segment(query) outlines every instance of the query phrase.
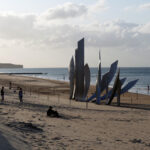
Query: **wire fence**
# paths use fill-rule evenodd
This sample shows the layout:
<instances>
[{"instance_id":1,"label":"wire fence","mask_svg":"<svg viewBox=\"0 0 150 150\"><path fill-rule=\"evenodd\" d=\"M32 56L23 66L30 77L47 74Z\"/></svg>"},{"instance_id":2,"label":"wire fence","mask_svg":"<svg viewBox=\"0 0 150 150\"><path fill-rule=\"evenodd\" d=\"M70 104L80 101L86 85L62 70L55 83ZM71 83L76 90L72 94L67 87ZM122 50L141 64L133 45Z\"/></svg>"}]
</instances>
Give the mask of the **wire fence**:
<instances>
[{"instance_id":1,"label":"wire fence","mask_svg":"<svg viewBox=\"0 0 150 150\"><path fill-rule=\"evenodd\" d=\"M20 103L18 95L19 88L20 86L23 90L23 99L24 103L33 104L39 105L47 107L51 105L53 106L62 107L73 107L85 109L100 109L99 105L95 105L94 103L82 102L77 101L69 99L69 88L67 87L63 87L63 89L59 88L59 86L55 87L49 87L47 88L43 86L44 87L26 85L20 84L22 85L17 84L13 84L10 90L9 83L9 82L0 81L0 85L5 87L5 102L17 103L19 104ZM139 94L138 90L138 88L136 93L128 93L130 92L121 95L120 103L121 101L121 107L137 108L140 109L150 110L150 96L142 94ZM115 97L111 105L117 106L117 101ZM102 104L105 104L105 101L103 101ZM89 96L91 94L90 92Z\"/></svg>"}]
</instances>

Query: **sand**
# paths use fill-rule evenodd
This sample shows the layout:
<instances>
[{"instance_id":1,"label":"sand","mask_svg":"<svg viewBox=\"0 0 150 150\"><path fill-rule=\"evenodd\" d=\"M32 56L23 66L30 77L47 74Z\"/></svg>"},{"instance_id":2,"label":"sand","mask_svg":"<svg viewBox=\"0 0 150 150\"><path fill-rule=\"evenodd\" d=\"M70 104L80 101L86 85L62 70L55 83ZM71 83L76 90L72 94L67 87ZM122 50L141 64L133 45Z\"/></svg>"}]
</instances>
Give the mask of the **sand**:
<instances>
[{"instance_id":1,"label":"sand","mask_svg":"<svg viewBox=\"0 0 150 150\"><path fill-rule=\"evenodd\" d=\"M116 107L116 99L112 105L113 106L101 105L97 105L93 103L87 103L68 100L69 86L67 82L63 82L22 76L6 75L0 75L0 86L5 86L5 102L0 104L0 150L46 150L86 150L126 150L130 149L143 150L150 150L150 96L128 93L121 96L121 107ZM46 112L50 104L54 109L58 111L61 117L59 118L53 118L47 117ZM18 87L22 87L24 92L24 98L23 96L24 103L20 104L18 97ZM91 85L89 96L94 92L95 87ZM9 82L12 81L12 89L9 89Z\"/></svg>"}]
</instances>

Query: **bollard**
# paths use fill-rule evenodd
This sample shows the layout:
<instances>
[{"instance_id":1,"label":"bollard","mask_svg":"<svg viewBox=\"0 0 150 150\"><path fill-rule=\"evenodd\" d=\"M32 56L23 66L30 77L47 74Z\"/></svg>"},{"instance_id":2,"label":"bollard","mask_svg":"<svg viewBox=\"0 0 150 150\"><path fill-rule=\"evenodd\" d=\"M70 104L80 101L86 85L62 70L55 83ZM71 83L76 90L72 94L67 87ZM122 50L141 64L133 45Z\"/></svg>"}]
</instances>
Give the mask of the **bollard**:
<instances>
[{"instance_id":1,"label":"bollard","mask_svg":"<svg viewBox=\"0 0 150 150\"><path fill-rule=\"evenodd\" d=\"M88 97L87 95L86 105L86 109L88 109Z\"/></svg>"},{"instance_id":2,"label":"bollard","mask_svg":"<svg viewBox=\"0 0 150 150\"><path fill-rule=\"evenodd\" d=\"M88 109L88 101L86 101L86 109Z\"/></svg>"},{"instance_id":3,"label":"bollard","mask_svg":"<svg viewBox=\"0 0 150 150\"><path fill-rule=\"evenodd\" d=\"M136 98L138 101L138 88L137 90Z\"/></svg>"},{"instance_id":4,"label":"bollard","mask_svg":"<svg viewBox=\"0 0 150 150\"><path fill-rule=\"evenodd\" d=\"M60 95L58 93L58 105L60 101Z\"/></svg>"},{"instance_id":5,"label":"bollard","mask_svg":"<svg viewBox=\"0 0 150 150\"><path fill-rule=\"evenodd\" d=\"M31 86L30 88L30 97L31 95Z\"/></svg>"},{"instance_id":6,"label":"bollard","mask_svg":"<svg viewBox=\"0 0 150 150\"><path fill-rule=\"evenodd\" d=\"M38 89L38 99L40 96L39 90Z\"/></svg>"},{"instance_id":7,"label":"bollard","mask_svg":"<svg viewBox=\"0 0 150 150\"><path fill-rule=\"evenodd\" d=\"M71 98L69 102L70 106L71 108Z\"/></svg>"},{"instance_id":8,"label":"bollard","mask_svg":"<svg viewBox=\"0 0 150 150\"><path fill-rule=\"evenodd\" d=\"M47 99L49 102L49 93L48 91Z\"/></svg>"}]
</instances>

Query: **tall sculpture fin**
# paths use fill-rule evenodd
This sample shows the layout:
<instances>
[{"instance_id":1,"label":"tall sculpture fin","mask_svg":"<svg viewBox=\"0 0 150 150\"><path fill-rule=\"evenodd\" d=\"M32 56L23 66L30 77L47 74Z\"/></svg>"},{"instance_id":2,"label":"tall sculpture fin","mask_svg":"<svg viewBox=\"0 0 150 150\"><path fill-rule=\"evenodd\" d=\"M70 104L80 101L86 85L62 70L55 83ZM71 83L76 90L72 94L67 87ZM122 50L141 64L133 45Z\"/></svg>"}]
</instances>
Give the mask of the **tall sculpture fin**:
<instances>
[{"instance_id":1,"label":"tall sculpture fin","mask_svg":"<svg viewBox=\"0 0 150 150\"><path fill-rule=\"evenodd\" d=\"M79 41L78 42L78 47L75 52L75 61L76 65L75 69L76 73L76 84L75 99L77 100L83 97L84 89L84 38Z\"/></svg>"},{"instance_id":2,"label":"tall sculpture fin","mask_svg":"<svg viewBox=\"0 0 150 150\"><path fill-rule=\"evenodd\" d=\"M74 61L73 56L72 56L69 67L69 73L70 87L70 98L71 100L74 96L74 89L75 91L74 86L74 82L75 72Z\"/></svg>"}]
</instances>

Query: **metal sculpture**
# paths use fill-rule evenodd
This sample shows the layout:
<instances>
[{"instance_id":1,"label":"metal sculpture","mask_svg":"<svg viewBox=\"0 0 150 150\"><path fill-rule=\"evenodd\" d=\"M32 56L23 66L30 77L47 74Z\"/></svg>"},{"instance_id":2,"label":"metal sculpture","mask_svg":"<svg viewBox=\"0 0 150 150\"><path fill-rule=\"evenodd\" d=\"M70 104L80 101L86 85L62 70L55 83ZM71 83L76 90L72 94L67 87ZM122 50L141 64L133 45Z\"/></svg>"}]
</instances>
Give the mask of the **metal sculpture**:
<instances>
[{"instance_id":1,"label":"metal sculpture","mask_svg":"<svg viewBox=\"0 0 150 150\"><path fill-rule=\"evenodd\" d=\"M84 38L79 41L78 42L78 46L76 50L75 51L75 67L73 67L73 63L71 59L71 65L72 66L68 67L72 69L69 69L70 81L70 99L73 99L81 101L85 101L86 99L90 84L90 70L88 65L87 63L84 67ZM74 68L74 72L73 70Z\"/></svg>"},{"instance_id":2,"label":"metal sculpture","mask_svg":"<svg viewBox=\"0 0 150 150\"><path fill-rule=\"evenodd\" d=\"M128 82L122 89L120 89L120 95L127 92L138 82L138 79ZM116 93L113 95L113 90L112 90L109 92L109 101L106 104L110 105L111 104L112 100L116 96L118 97L119 96L118 93ZM117 84L121 84L122 87L122 81L120 80L118 82L121 82ZM118 86L120 86L120 85L117 85L117 88L120 88ZM114 96L112 97L112 95ZM115 85L115 84L114 85ZM121 87L120 87L121 88ZM103 98L102 99L103 99Z\"/></svg>"},{"instance_id":3,"label":"metal sculpture","mask_svg":"<svg viewBox=\"0 0 150 150\"><path fill-rule=\"evenodd\" d=\"M102 92L106 89L108 89L108 87L115 74L117 69L118 61L115 61L115 62L111 64L109 71L108 73L107 71L107 73L103 75L102 80L100 80L101 78L101 63L99 63L98 74L97 81L99 84L98 86L96 83L96 93L95 93L87 100L89 101L94 100L92 99L96 98L96 102L99 104L100 104L101 96L100 96Z\"/></svg>"},{"instance_id":4,"label":"metal sculpture","mask_svg":"<svg viewBox=\"0 0 150 150\"><path fill-rule=\"evenodd\" d=\"M118 60L111 64L109 71L106 73L101 77L101 62L100 51L99 54L99 59L98 74L96 84L96 90L95 92L90 98L86 99L90 85L90 70L88 65L87 63L84 67L84 38L79 41L78 42L78 46L76 50L75 51L75 63L73 57L71 59L69 67L69 71L70 89L70 99L73 99L81 101L90 101L94 99L94 101L98 104L100 104L101 100L107 100L106 103L106 104L110 105L114 97L117 96L117 101L118 107L120 104L120 95L126 92L130 89L137 83L138 79L130 82L126 84L123 88L121 88L124 83L126 79L127 78L124 78L120 80L119 75L120 77L120 69L118 72L112 89L110 91L109 89L109 85L113 78L117 70ZM106 94L102 96L101 97L102 94L101 93L105 90L106 90Z\"/></svg>"},{"instance_id":5,"label":"metal sculpture","mask_svg":"<svg viewBox=\"0 0 150 150\"><path fill-rule=\"evenodd\" d=\"M110 91L101 97L101 100L105 100L106 98L110 98L110 97L112 93L112 88ZM126 80L126 78L124 78L120 80L121 84L121 87L123 85Z\"/></svg>"}]
</instances>

